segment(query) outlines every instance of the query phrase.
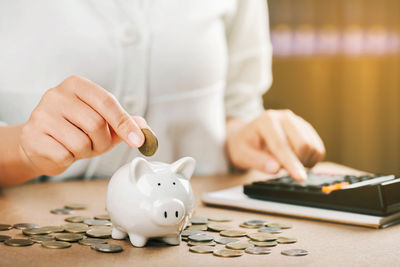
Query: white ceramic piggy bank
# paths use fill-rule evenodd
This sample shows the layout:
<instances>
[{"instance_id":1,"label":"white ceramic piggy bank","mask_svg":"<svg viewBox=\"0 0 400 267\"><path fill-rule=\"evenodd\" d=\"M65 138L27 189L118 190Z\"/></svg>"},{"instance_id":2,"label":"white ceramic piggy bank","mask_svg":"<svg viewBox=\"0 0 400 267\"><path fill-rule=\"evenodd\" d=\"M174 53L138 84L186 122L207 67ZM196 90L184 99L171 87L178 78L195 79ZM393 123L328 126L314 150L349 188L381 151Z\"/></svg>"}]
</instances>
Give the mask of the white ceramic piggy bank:
<instances>
[{"instance_id":1,"label":"white ceramic piggy bank","mask_svg":"<svg viewBox=\"0 0 400 267\"><path fill-rule=\"evenodd\" d=\"M108 185L107 198L107 210L113 224L112 234L112 238L117 239L124 239L128 234L132 245L139 247L143 247L150 238L160 238L165 242L172 245L178 245L180 242L180 234L183 229L192 215L194 202L192 190L189 181L195 168L195 160L190 157L183 158L171 164L167 164L158 162L149 162L142 158L136 157L132 162L121 167L112 177Z\"/></svg>"}]
</instances>

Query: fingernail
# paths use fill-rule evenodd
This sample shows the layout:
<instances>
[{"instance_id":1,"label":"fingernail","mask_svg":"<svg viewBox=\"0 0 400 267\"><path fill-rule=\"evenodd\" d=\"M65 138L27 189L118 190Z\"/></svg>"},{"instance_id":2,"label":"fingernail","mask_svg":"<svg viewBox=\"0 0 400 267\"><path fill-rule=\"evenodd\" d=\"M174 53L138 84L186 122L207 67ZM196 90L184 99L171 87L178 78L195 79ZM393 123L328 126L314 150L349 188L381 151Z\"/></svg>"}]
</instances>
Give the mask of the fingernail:
<instances>
[{"instance_id":1,"label":"fingernail","mask_svg":"<svg viewBox=\"0 0 400 267\"><path fill-rule=\"evenodd\" d=\"M266 165L265 163L265 168L266 172L271 173L275 173L279 170L280 166L276 161L270 160L272 161L267 161Z\"/></svg>"},{"instance_id":2,"label":"fingernail","mask_svg":"<svg viewBox=\"0 0 400 267\"><path fill-rule=\"evenodd\" d=\"M298 167L296 171L294 172L296 172L296 176L302 179L302 181L306 181L307 179L307 174L304 168L302 167Z\"/></svg>"},{"instance_id":3,"label":"fingernail","mask_svg":"<svg viewBox=\"0 0 400 267\"><path fill-rule=\"evenodd\" d=\"M143 142L143 138L136 133L135 132L131 132L130 134L129 132L128 138L131 143L136 147L140 147L141 146Z\"/></svg>"}]
</instances>

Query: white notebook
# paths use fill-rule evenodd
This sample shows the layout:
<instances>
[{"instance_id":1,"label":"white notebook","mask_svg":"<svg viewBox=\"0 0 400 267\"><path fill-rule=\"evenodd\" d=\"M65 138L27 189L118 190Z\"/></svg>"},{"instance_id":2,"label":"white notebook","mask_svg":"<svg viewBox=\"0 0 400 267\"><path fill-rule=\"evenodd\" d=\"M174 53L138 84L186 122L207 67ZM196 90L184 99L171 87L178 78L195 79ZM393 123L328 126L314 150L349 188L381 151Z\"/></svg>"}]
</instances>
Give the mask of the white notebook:
<instances>
[{"instance_id":1,"label":"white notebook","mask_svg":"<svg viewBox=\"0 0 400 267\"><path fill-rule=\"evenodd\" d=\"M202 201L207 204L210 205L242 209L268 213L318 220L329 221L340 223L364 226L375 228L384 228L394 224L400 223L400 212L385 217L341 211L310 207L276 202L260 200L250 198L243 193L243 186L239 186L223 190L203 194Z\"/></svg>"}]
</instances>

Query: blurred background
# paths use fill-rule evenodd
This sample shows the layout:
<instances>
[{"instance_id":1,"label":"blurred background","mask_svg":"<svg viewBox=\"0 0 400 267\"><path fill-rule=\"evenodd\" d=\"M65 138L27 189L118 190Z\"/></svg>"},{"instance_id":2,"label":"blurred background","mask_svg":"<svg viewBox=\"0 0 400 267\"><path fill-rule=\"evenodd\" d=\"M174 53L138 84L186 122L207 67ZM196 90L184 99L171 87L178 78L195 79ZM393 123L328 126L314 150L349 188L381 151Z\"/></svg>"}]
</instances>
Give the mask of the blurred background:
<instances>
[{"instance_id":1,"label":"blurred background","mask_svg":"<svg viewBox=\"0 0 400 267\"><path fill-rule=\"evenodd\" d=\"M274 82L272 88L264 96L265 108L289 108L310 122L317 130L325 142L327 153L326 160L338 162L356 168L377 173L395 173L400 175L400 30L400 0L269 0L271 35L274 50L273 71Z\"/></svg>"}]
</instances>

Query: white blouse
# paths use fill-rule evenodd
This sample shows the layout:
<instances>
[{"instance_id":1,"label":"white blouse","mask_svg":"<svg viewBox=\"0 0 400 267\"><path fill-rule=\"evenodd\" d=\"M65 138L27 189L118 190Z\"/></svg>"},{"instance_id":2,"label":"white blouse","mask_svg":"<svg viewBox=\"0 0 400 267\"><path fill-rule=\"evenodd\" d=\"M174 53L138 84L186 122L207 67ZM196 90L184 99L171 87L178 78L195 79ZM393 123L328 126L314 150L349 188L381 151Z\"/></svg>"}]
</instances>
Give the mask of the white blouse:
<instances>
[{"instance_id":1,"label":"white blouse","mask_svg":"<svg viewBox=\"0 0 400 267\"><path fill-rule=\"evenodd\" d=\"M269 39L266 0L129 0L114 1L106 0L76 0L62 1L40 0L0 1L0 121L9 125L26 122L45 91L56 86L69 76L74 74L85 77L113 93L128 113L144 116L159 139L159 151L150 159L171 162L183 156L193 156L197 161L196 174L226 173L228 167L224 147L226 117L240 117L249 121L263 110L261 96L271 84L271 47ZM66 171L53 180L77 177L108 177L120 166L140 154L126 144L120 144L110 151L95 158L77 161Z\"/></svg>"}]
</instances>

